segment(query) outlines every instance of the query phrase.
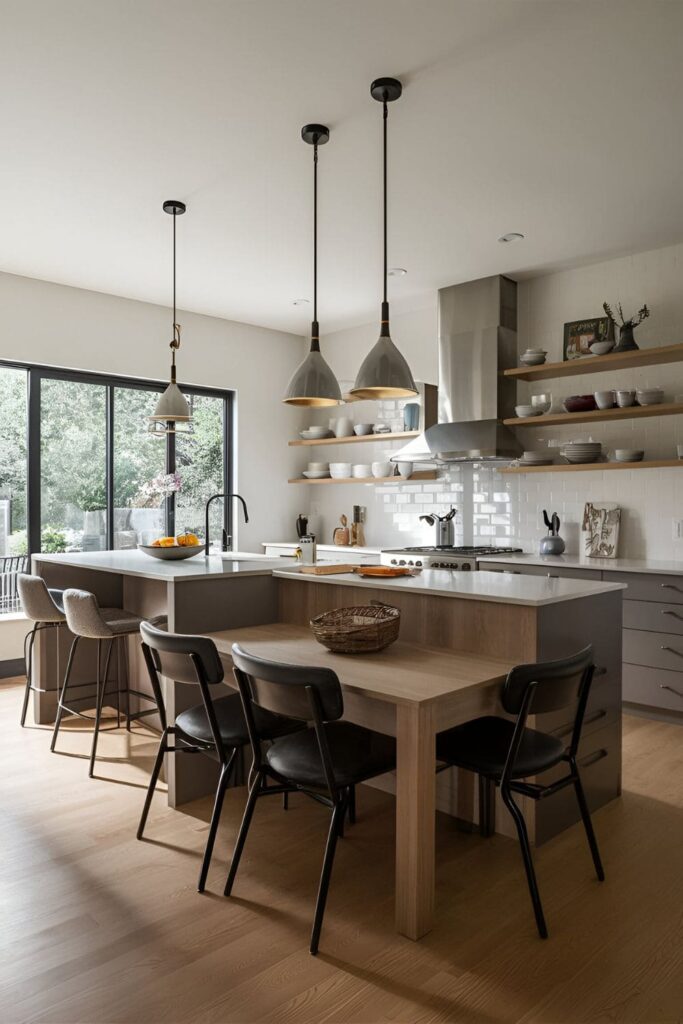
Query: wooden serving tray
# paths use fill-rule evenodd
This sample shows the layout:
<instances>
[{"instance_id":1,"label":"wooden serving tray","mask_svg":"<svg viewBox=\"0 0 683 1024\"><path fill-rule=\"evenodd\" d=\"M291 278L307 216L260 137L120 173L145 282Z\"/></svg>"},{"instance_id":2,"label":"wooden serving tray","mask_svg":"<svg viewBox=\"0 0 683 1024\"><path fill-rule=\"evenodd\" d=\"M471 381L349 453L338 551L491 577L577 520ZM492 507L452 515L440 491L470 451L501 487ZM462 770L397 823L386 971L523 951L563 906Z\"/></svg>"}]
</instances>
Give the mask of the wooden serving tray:
<instances>
[{"instance_id":1,"label":"wooden serving tray","mask_svg":"<svg viewBox=\"0 0 683 1024\"><path fill-rule=\"evenodd\" d=\"M358 574L364 577L385 578L390 578L415 575L413 570L408 568L383 566L358 566L354 568Z\"/></svg>"},{"instance_id":2,"label":"wooden serving tray","mask_svg":"<svg viewBox=\"0 0 683 1024\"><path fill-rule=\"evenodd\" d=\"M311 565L303 566L300 571L304 574L318 575L320 576L355 572L360 567L356 564L335 564L331 565Z\"/></svg>"}]
</instances>

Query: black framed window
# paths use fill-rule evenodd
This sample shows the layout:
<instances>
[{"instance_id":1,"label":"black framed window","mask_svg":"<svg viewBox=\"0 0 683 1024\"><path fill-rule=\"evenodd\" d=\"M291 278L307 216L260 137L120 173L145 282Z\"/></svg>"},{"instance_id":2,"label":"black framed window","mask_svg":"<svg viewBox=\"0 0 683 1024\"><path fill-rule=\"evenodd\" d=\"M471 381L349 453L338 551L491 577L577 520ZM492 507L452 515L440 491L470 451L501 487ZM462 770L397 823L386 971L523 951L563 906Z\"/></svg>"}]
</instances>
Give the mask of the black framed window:
<instances>
[{"instance_id":1,"label":"black framed window","mask_svg":"<svg viewBox=\"0 0 683 1024\"><path fill-rule=\"evenodd\" d=\"M133 548L162 534L176 534L188 529L203 534L204 501L214 493L232 489L233 392L180 384L193 412L193 436L154 437L148 430L148 418L165 386L156 382L0 361L0 422L9 441L0 460L0 513L4 513L5 537L0 524L0 554ZM232 510L229 503L216 502L212 515L212 536L219 540L222 529L232 533ZM174 491L177 481L167 479L177 473L181 490Z\"/></svg>"}]
</instances>

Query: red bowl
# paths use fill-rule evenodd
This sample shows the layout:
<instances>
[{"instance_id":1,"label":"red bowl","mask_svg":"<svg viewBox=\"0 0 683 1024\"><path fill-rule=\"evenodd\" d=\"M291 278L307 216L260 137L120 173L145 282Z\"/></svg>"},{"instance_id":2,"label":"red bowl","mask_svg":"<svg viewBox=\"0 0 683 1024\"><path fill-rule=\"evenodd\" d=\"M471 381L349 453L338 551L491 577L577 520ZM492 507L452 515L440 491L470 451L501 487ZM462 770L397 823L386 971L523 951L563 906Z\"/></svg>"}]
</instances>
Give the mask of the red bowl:
<instances>
[{"instance_id":1,"label":"red bowl","mask_svg":"<svg viewBox=\"0 0 683 1024\"><path fill-rule=\"evenodd\" d=\"M564 406L567 412L571 413L578 412L586 412L595 410L597 406L595 399L593 395L585 395L581 396L571 396L564 400Z\"/></svg>"}]
</instances>

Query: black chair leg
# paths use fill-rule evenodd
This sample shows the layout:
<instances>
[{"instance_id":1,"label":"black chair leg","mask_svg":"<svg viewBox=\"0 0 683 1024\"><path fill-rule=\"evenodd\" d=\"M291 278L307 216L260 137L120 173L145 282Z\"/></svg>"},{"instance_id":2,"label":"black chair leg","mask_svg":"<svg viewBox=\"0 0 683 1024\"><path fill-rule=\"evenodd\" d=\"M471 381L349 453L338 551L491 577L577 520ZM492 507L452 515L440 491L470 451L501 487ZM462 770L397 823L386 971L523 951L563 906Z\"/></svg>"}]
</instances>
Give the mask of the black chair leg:
<instances>
[{"instance_id":1,"label":"black chair leg","mask_svg":"<svg viewBox=\"0 0 683 1024\"><path fill-rule=\"evenodd\" d=\"M24 641L24 656L26 676L26 685L21 716L21 727L24 727L26 718L31 689L31 685L33 666L33 648L37 626L37 623L27 635Z\"/></svg>"},{"instance_id":2,"label":"black chair leg","mask_svg":"<svg viewBox=\"0 0 683 1024\"><path fill-rule=\"evenodd\" d=\"M337 840L340 834L347 807L346 799L335 805L329 829L320 880L310 944L310 952L313 956L317 954L331 875L336 848Z\"/></svg>"},{"instance_id":3,"label":"black chair leg","mask_svg":"<svg viewBox=\"0 0 683 1024\"><path fill-rule=\"evenodd\" d=\"M544 939L548 937L548 933L535 874L525 821L521 811L514 802L510 793L506 788L502 786L501 791L502 799L512 816L516 826L524 862L529 890L532 902L538 930L540 937Z\"/></svg>"},{"instance_id":4,"label":"black chair leg","mask_svg":"<svg viewBox=\"0 0 683 1024\"><path fill-rule=\"evenodd\" d=\"M584 791L577 768L574 766L576 776L574 784L576 796L592 856L597 876L600 881L605 881L605 876L604 871L592 822Z\"/></svg>"},{"instance_id":5,"label":"black chair leg","mask_svg":"<svg viewBox=\"0 0 683 1024\"><path fill-rule=\"evenodd\" d=\"M262 775L258 772L250 789L234 850L223 895L229 896L231 892L252 818L256 802L261 790L262 782Z\"/></svg>"},{"instance_id":6,"label":"black chair leg","mask_svg":"<svg viewBox=\"0 0 683 1024\"><path fill-rule=\"evenodd\" d=\"M151 776L141 816L136 835L137 840L142 840L148 815L158 779L163 763L164 755L168 749L167 745L168 729L165 729L162 734Z\"/></svg>"},{"instance_id":7,"label":"black chair leg","mask_svg":"<svg viewBox=\"0 0 683 1024\"><path fill-rule=\"evenodd\" d=\"M104 673L102 679L101 666L101 641L98 639L97 664L97 700L95 721L91 751L89 769L89 777L93 778L94 772L101 716L108 679L108 675L111 652L114 640L109 640L105 663Z\"/></svg>"},{"instance_id":8,"label":"black chair leg","mask_svg":"<svg viewBox=\"0 0 683 1024\"><path fill-rule=\"evenodd\" d=\"M54 753L64 710L64 703L66 696L68 684L77 645L80 638L76 636L73 641L70 650L61 690L59 694L57 712L50 749Z\"/></svg>"},{"instance_id":9,"label":"black chair leg","mask_svg":"<svg viewBox=\"0 0 683 1024\"><path fill-rule=\"evenodd\" d=\"M225 792L231 773L237 752L237 748L233 748L228 760L222 769L217 788L207 841L198 882L198 892L204 892L206 881L211 860L222 809Z\"/></svg>"},{"instance_id":10,"label":"black chair leg","mask_svg":"<svg viewBox=\"0 0 683 1024\"><path fill-rule=\"evenodd\" d=\"M356 792L355 785L353 785L348 788L348 818L350 824L356 824Z\"/></svg>"},{"instance_id":11,"label":"black chair leg","mask_svg":"<svg viewBox=\"0 0 683 1024\"><path fill-rule=\"evenodd\" d=\"M288 800L289 794L286 790L282 795L282 804L283 810L287 811L289 808L289 802Z\"/></svg>"},{"instance_id":12,"label":"black chair leg","mask_svg":"<svg viewBox=\"0 0 683 1024\"><path fill-rule=\"evenodd\" d=\"M479 794L479 831L481 836L485 837L489 837L495 833L495 784L493 780L480 774L478 778Z\"/></svg>"}]
</instances>

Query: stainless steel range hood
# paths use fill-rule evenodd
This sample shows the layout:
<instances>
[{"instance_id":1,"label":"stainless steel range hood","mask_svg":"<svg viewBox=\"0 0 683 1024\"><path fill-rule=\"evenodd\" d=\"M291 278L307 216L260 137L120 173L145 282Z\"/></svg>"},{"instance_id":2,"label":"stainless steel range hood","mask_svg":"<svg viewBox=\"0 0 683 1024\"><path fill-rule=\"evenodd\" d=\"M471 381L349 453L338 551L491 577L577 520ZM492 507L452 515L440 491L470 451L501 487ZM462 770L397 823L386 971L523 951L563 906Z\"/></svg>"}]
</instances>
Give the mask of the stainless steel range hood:
<instances>
[{"instance_id":1,"label":"stainless steel range hood","mask_svg":"<svg viewBox=\"0 0 683 1024\"><path fill-rule=\"evenodd\" d=\"M514 415L516 396L515 380L504 377L502 371L517 364L517 284L506 277L496 276L439 290L438 330L439 366L438 423L393 455L391 461L438 462L510 461L521 454L522 449L514 434L501 421Z\"/></svg>"}]
</instances>

